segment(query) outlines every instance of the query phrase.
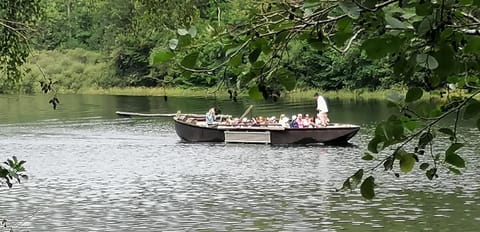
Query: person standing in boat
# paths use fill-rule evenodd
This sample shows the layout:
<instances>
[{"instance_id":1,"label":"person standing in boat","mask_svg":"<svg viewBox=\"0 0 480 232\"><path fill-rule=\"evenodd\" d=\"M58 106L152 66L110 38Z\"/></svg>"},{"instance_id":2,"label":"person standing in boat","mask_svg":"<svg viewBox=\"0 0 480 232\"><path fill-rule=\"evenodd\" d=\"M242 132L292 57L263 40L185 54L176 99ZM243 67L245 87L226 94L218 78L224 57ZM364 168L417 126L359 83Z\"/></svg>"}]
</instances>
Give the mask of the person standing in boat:
<instances>
[{"instance_id":1,"label":"person standing in boat","mask_svg":"<svg viewBox=\"0 0 480 232\"><path fill-rule=\"evenodd\" d=\"M320 121L320 125L325 127L326 126L328 125L330 121L328 117L328 109L327 104L325 100L322 96L317 93L315 93L314 97L315 97L317 102L317 106L316 110L318 111L317 117L318 117Z\"/></svg>"},{"instance_id":2,"label":"person standing in boat","mask_svg":"<svg viewBox=\"0 0 480 232\"><path fill-rule=\"evenodd\" d=\"M209 125L214 124L216 115L215 114L215 108L210 108L208 112L206 114L206 124Z\"/></svg>"}]
</instances>

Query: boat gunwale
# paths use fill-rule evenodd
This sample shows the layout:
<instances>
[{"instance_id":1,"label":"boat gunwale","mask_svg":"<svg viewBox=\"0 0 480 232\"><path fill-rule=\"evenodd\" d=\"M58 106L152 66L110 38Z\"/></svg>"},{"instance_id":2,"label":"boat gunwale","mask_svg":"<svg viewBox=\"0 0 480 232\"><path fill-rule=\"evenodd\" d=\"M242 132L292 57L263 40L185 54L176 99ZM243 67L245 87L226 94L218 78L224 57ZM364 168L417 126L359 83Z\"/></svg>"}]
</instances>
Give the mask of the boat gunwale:
<instances>
[{"instance_id":1,"label":"boat gunwale","mask_svg":"<svg viewBox=\"0 0 480 232\"><path fill-rule=\"evenodd\" d=\"M249 130L262 131L279 131L286 130L284 131L295 130L309 131L326 130L349 129L351 130L360 129L359 125L350 124L334 123L334 125L325 127L307 128L292 128L280 126L274 126L270 127L266 126L244 126L222 125L218 126L218 124L210 127L206 126L203 126L183 121L179 119L175 116L173 117L174 121L182 124L194 127L201 129L206 129L226 131L233 130L241 130L245 131Z\"/></svg>"}]
</instances>

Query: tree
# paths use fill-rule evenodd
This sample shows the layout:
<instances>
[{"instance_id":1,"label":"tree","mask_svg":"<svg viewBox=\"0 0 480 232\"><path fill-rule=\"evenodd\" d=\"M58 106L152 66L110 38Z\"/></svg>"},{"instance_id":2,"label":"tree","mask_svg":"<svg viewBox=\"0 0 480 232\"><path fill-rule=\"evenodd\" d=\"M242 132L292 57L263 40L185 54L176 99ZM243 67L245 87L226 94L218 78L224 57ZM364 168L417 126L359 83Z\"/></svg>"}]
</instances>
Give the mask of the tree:
<instances>
[{"instance_id":1,"label":"tree","mask_svg":"<svg viewBox=\"0 0 480 232\"><path fill-rule=\"evenodd\" d=\"M399 112L378 124L364 159L377 161L371 170L360 169L343 183L343 189L352 189L360 185L361 195L367 198L374 197L375 178L370 173L381 167L399 177L399 172L408 173L419 163L418 168L424 171L427 178L432 179L438 177L438 168L446 168L454 173L460 173L466 164L457 151L464 145L458 138L457 125L460 119L475 119L480 131L480 102L474 98L480 94L479 67L480 57L480 0L443 0L439 1L391 0L339 0L335 1L313 0L295 0L273 1L246 2L247 12L235 25L221 22L206 27L205 31L213 39L204 45L220 44L223 54L206 67L198 67L198 59L205 53L200 43L182 44L177 42L191 35L186 31L178 31L177 39L173 39L168 50L157 52L153 64L172 62L182 68L185 75L196 73L211 73L223 68L227 69L236 76L237 85L246 89L252 98L267 98L278 86L287 91L294 89L298 81L293 72L281 64L289 57L290 43L301 40L320 52L336 51L343 54L354 48L358 48L372 60L384 59L390 61L393 73L407 85L414 83L419 86L410 86L405 96L397 94L389 96L390 105L397 108ZM440 137L436 132L448 135L450 144L443 155L434 155L431 148ZM416 104L426 91L443 100L433 107L429 104ZM454 114L455 119L450 127L438 128L438 121ZM450 97L449 92L452 86L468 93L462 97ZM190 52L185 56L180 55L186 50ZM394 148L390 153L386 148Z\"/></svg>"},{"instance_id":2,"label":"tree","mask_svg":"<svg viewBox=\"0 0 480 232\"><path fill-rule=\"evenodd\" d=\"M4 71L6 73L7 83L13 83L18 82L21 76L21 72L20 67L25 61L30 52L29 45L29 33L33 30L32 25L33 27L38 20L41 12L40 7L40 0L27 0L23 1L11 0L0 1L0 71Z\"/></svg>"}]
</instances>

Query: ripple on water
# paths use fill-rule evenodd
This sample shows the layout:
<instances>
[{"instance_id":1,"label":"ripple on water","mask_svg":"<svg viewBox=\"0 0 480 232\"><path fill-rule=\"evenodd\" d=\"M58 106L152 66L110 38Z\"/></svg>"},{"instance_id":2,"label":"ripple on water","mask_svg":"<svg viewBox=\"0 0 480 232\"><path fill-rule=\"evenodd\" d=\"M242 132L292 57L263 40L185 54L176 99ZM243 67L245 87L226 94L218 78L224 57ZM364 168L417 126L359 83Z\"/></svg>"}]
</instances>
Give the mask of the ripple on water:
<instances>
[{"instance_id":1,"label":"ripple on water","mask_svg":"<svg viewBox=\"0 0 480 232\"><path fill-rule=\"evenodd\" d=\"M378 176L376 180L380 187L377 191L377 198L370 201L360 198L358 190L347 192L335 192L345 178L369 163L361 160L362 148L368 141L368 135L362 131L352 141L359 146L343 147L315 146L276 147L260 145L226 144L198 144L180 143L170 123L162 120L104 120L95 118L79 122L9 125L1 127L0 142L3 154L16 155L28 161L27 166L31 179L22 185L17 185L11 190L1 189L0 218L6 217L20 230L45 231L165 231L202 230L225 231L341 231L416 231L420 223L425 230L436 231L461 225L465 231L474 228L480 219L470 215L479 215L479 182L473 169L466 170L463 176L430 181L419 179L414 175L407 175L397 178L390 175ZM478 157L466 151L467 160L478 167Z\"/></svg>"}]
</instances>

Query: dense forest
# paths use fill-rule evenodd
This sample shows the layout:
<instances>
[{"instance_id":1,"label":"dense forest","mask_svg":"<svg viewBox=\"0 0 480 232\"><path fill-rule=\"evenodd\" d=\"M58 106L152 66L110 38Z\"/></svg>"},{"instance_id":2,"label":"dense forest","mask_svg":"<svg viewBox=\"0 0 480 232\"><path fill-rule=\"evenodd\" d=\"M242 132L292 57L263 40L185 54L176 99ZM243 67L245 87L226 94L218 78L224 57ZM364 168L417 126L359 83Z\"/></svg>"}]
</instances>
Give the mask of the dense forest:
<instances>
[{"instance_id":1,"label":"dense forest","mask_svg":"<svg viewBox=\"0 0 480 232\"><path fill-rule=\"evenodd\" d=\"M89 0L67 1L53 0L40 2L40 13L37 25L29 35L31 53L24 66L21 85L13 88L4 81L0 82L0 92L13 92L36 93L41 91L39 81L52 80L60 90L76 91L86 88L102 88L136 86L155 87L163 86L178 87L189 87L193 86L208 87L224 84L237 89L238 74L231 70L221 69L208 73L194 73L190 75L181 75L183 71L176 65L152 65L152 54L168 48L169 42L185 29L191 31L190 38L181 40L180 44L191 43L194 38L197 45L210 42L209 33L223 27L231 29L249 17L249 8L257 2L240 0L222 1L199 0L193 1L171 1L123 0L114 1L100 0ZM300 39L293 39L289 44L287 56L282 57L281 64L296 75L296 88L318 88L329 90L366 88L372 90L390 87L395 84L410 84L395 76L390 68L392 61L387 59L371 60L355 45L348 52L340 53L333 50L319 50ZM225 53L228 48L219 43L214 43L202 52L201 65L207 65L225 57Z\"/></svg>"}]
</instances>

